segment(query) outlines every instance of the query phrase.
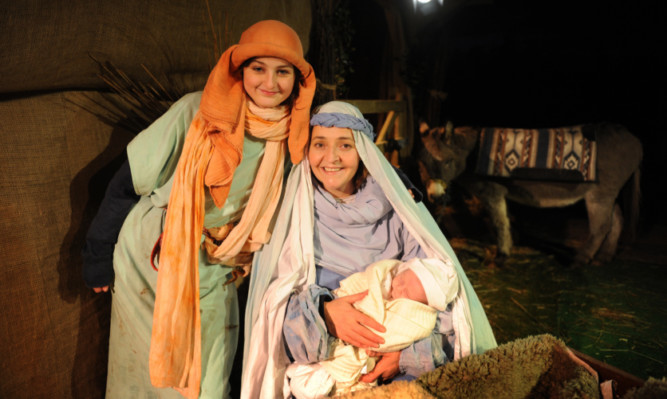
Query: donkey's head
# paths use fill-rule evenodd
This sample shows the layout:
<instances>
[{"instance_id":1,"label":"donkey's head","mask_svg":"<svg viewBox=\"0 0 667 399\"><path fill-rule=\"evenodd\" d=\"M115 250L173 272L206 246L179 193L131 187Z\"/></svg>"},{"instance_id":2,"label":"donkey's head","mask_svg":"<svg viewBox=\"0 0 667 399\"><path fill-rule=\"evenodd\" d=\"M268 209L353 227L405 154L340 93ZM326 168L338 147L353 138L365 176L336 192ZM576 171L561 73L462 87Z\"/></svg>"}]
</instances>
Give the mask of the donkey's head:
<instances>
[{"instance_id":1,"label":"donkey's head","mask_svg":"<svg viewBox=\"0 0 667 399\"><path fill-rule=\"evenodd\" d=\"M477 133L474 129L467 127L454 128L450 121L446 126L430 128L425 122L421 122L419 128L420 135L424 148L419 164L421 180L426 188L429 201L435 203L443 200L448 184L464 171L467 157L474 146L477 139Z\"/></svg>"}]
</instances>

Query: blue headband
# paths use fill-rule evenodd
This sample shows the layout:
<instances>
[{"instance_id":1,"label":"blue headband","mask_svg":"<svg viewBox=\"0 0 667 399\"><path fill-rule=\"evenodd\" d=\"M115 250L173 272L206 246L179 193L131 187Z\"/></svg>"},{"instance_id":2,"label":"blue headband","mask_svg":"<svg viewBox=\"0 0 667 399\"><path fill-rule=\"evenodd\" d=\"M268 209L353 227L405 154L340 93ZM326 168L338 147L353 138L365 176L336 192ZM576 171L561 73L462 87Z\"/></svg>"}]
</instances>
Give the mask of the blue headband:
<instances>
[{"instance_id":1,"label":"blue headband","mask_svg":"<svg viewBox=\"0 0 667 399\"><path fill-rule=\"evenodd\" d=\"M337 113L320 113L313 115L310 121L311 126L335 127L344 128L348 128L360 131L363 133L373 141L375 136L372 125L365 119L356 117L348 114L335 112Z\"/></svg>"}]
</instances>

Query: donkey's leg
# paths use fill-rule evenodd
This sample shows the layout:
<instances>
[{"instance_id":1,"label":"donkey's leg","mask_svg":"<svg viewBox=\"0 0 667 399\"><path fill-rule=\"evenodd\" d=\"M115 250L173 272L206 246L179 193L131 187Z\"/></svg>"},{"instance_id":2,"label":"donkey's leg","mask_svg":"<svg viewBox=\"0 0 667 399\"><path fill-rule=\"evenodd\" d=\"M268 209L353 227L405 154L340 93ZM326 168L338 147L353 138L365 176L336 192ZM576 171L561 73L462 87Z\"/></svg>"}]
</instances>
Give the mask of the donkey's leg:
<instances>
[{"instance_id":1,"label":"donkey's leg","mask_svg":"<svg viewBox=\"0 0 667 399\"><path fill-rule=\"evenodd\" d=\"M612 217L614 205L614 200L600 199L595 197L594 193L588 192L585 197L585 201L588 215L589 227L589 234L585 243L577 252L575 259L575 264L584 265L589 263L597 252L606 236L610 232L612 221Z\"/></svg>"},{"instance_id":2,"label":"donkey's leg","mask_svg":"<svg viewBox=\"0 0 667 399\"><path fill-rule=\"evenodd\" d=\"M618 204L614 204L612 215L611 227L609 232L603 242L596 258L598 260L603 263L611 261L616 252L619 238L623 227L623 221L624 223L622 212Z\"/></svg>"},{"instance_id":3,"label":"donkey's leg","mask_svg":"<svg viewBox=\"0 0 667 399\"><path fill-rule=\"evenodd\" d=\"M507 212L506 198L507 190L504 186L494 183L485 183L480 192L480 196L490 217L497 236L498 249L498 253L501 257L501 260L509 255L513 244L510 229L510 223Z\"/></svg>"}]
</instances>

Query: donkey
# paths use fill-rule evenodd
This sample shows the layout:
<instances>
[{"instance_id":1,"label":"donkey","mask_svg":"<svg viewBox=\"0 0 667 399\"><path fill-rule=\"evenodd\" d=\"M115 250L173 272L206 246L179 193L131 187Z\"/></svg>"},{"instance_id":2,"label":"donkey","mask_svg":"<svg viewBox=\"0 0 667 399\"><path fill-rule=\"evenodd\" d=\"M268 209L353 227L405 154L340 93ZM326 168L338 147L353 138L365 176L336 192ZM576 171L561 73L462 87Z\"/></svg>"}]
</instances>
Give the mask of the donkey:
<instances>
[{"instance_id":1,"label":"donkey","mask_svg":"<svg viewBox=\"0 0 667 399\"><path fill-rule=\"evenodd\" d=\"M574 259L574 265L586 265L594 259L602 264L610 261L614 256L623 225L623 216L616 200L622 187L632 178L632 198L628 220L632 234L637 225L640 190L640 168L643 152L639 139L622 126L608 123L587 126L597 131L597 182L562 182L483 177L471 170L479 145L480 129L469 127L448 128L442 127L431 128L422 122L419 128L423 145L418 162L420 177L426 188L429 201L436 202L446 193L447 185L454 180L471 194L478 197L489 215L497 236L498 262L509 256L513 244L510 232L510 223L507 212L507 199L526 205L537 207L565 207L584 199L588 215L589 235L584 245L578 249Z\"/></svg>"}]
</instances>

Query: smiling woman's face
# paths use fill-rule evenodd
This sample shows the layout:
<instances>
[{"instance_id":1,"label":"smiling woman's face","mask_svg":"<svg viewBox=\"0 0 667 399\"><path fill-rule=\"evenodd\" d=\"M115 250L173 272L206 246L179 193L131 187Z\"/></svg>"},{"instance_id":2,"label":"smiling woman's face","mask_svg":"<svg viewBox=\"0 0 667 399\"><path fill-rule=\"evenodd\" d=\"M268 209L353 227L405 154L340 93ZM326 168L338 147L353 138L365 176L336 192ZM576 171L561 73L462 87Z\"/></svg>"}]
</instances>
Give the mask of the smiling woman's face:
<instances>
[{"instance_id":1,"label":"smiling woman's face","mask_svg":"<svg viewBox=\"0 0 667 399\"><path fill-rule=\"evenodd\" d=\"M336 198L344 198L353 194L355 189L353 179L359 166L360 160L355 145L351 130L347 128L313 126L308 154L308 156L312 172L325 189Z\"/></svg>"},{"instance_id":2,"label":"smiling woman's face","mask_svg":"<svg viewBox=\"0 0 667 399\"><path fill-rule=\"evenodd\" d=\"M252 60L243 70L243 83L245 91L256 105L262 108L273 108L278 106L288 99L292 92L295 82L295 73L294 66L288 62L280 58L270 57L259 57Z\"/></svg>"}]
</instances>

